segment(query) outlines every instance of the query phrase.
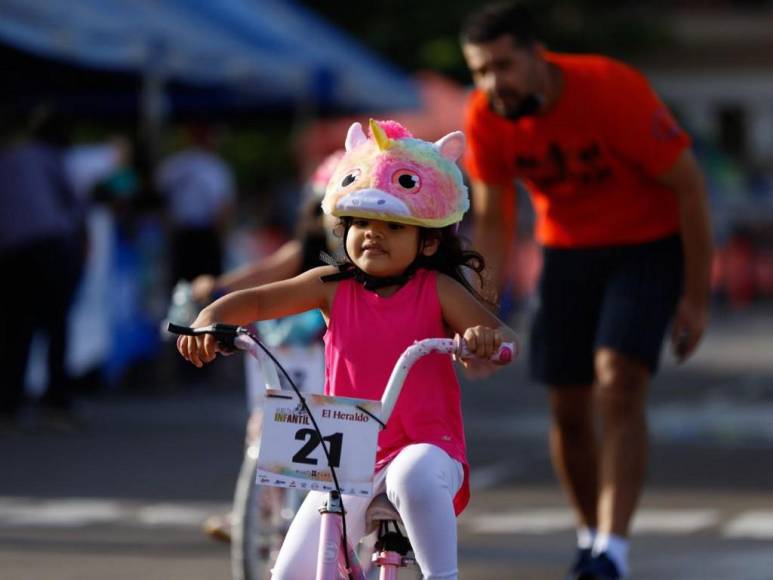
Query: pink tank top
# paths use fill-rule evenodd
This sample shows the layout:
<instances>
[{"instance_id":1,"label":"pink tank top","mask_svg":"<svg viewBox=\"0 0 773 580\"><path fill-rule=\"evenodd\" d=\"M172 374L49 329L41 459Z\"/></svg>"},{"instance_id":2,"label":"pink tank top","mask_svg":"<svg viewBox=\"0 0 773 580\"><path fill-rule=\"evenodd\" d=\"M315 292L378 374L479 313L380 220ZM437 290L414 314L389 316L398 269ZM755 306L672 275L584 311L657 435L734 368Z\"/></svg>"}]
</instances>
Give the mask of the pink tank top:
<instances>
[{"instance_id":1,"label":"pink tank top","mask_svg":"<svg viewBox=\"0 0 773 580\"><path fill-rule=\"evenodd\" d=\"M447 336L437 291L435 272L421 269L391 297L383 297L366 289L352 278L339 282L334 297L325 338L325 394L376 400L381 398L394 364L405 349L417 340ZM415 443L430 443L441 448L464 466L464 483L454 499L456 514L461 513L469 499L469 476L461 409L460 389L450 356L433 354L420 359L411 369L387 427L379 434L376 470L381 469L405 447Z\"/></svg>"}]
</instances>

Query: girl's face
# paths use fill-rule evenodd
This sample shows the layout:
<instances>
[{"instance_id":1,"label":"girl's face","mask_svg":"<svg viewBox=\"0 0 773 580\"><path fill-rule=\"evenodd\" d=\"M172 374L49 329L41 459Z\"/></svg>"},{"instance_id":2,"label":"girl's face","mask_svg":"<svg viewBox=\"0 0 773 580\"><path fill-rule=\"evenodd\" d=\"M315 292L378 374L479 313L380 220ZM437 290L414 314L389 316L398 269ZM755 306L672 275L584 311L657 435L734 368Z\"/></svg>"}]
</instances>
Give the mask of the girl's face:
<instances>
[{"instance_id":1,"label":"girl's face","mask_svg":"<svg viewBox=\"0 0 773 580\"><path fill-rule=\"evenodd\" d=\"M417 255L419 243L419 228L415 226L370 219L353 218L346 239L346 249L348 254L357 267L368 274L380 277L396 276L402 274L414 260Z\"/></svg>"}]
</instances>

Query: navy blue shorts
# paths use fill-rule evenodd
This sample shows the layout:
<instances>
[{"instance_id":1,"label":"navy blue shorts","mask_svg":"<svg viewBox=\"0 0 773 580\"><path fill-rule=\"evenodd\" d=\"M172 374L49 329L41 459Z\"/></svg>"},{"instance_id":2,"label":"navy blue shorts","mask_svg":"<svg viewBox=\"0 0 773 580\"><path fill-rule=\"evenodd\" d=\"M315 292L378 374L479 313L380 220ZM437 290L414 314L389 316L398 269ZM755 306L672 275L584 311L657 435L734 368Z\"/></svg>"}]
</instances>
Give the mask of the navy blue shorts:
<instances>
[{"instance_id":1,"label":"navy blue shorts","mask_svg":"<svg viewBox=\"0 0 773 580\"><path fill-rule=\"evenodd\" d=\"M530 349L531 374L535 380L553 386L589 384L594 380L594 354L600 347L607 347L641 361L654 373L657 369L664 336L681 294L683 275L683 256L680 236L675 235L656 241L637 245L574 249L544 248L544 261L539 287L539 304L532 330Z\"/></svg>"}]
</instances>

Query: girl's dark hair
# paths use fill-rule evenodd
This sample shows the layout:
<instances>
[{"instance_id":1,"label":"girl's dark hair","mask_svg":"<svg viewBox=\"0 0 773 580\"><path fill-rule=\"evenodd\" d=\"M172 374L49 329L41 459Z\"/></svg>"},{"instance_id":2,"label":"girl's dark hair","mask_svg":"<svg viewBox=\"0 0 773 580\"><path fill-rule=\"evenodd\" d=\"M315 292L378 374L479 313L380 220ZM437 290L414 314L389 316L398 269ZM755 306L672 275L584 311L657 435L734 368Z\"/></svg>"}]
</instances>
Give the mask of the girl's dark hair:
<instances>
[{"instance_id":1,"label":"girl's dark hair","mask_svg":"<svg viewBox=\"0 0 773 580\"><path fill-rule=\"evenodd\" d=\"M541 39L541 27L536 16L536 10L532 10L528 3L522 2L499 2L487 4L468 15L462 26L460 38L462 44L477 44L490 42L509 34L517 46L528 49Z\"/></svg>"},{"instance_id":2,"label":"girl's dark hair","mask_svg":"<svg viewBox=\"0 0 773 580\"><path fill-rule=\"evenodd\" d=\"M419 251L415 260L411 267L414 270L420 268L436 271L445 274L460 283L476 298L487 305L496 306L496 294L488 290L489 286L485 273L485 260L480 253L468 247L469 243L467 239L457 234L457 225L452 225L442 228L419 228L419 250L432 240L438 239L438 248L431 256L427 256ZM345 239L345 235L352 223L353 218L345 217L340 219L335 233ZM466 275L465 267L476 274L482 292L478 291ZM339 264L339 268L352 264L347 254Z\"/></svg>"}]
</instances>

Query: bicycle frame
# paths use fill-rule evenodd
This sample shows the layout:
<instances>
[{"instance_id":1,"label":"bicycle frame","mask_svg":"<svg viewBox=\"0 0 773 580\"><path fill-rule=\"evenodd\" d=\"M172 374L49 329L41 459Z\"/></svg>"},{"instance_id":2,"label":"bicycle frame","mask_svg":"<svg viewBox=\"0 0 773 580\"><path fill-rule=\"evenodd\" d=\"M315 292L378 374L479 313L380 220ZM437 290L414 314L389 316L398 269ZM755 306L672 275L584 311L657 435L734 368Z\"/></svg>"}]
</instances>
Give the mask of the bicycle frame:
<instances>
[{"instance_id":1,"label":"bicycle frame","mask_svg":"<svg viewBox=\"0 0 773 580\"><path fill-rule=\"evenodd\" d=\"M317 569L316 580L340 580L340 578L354 578L354 580L365 580L365 574L350 544L344 546L343 537L343 523L342 519L344 515L342 502L338 492L328 492L326 500L320 511L321 516L320 527L320 540L317 558ZM347 559L344 554L343 549L348 551L348 560L351 568L347 570L346 563Z\"/></svg>"},{"instance_id":2,"label":"bicycle frame","mask_svg":"<svg viewBox=\"0 0 773 580\"><path fill-rule=\"evenodd\" d=\"M365 580L365 576L350 545L343 546L343 524L341 518L344 516L340 497L336 492L329 492L324 506L320 509L321 517L321 531L317 562L316 580L340 580L340 578L352 578L356 580ZM463 351L458 340L443 338L433 338L416 342L403 352L393 369L382 397L382 409L380 418L383 423L387 422L398 399L405 380L412 366L422 357L432 353L455 354ZM398 568L403 567L404 561L402 554L391 551L382 551L375 560L380 569L380 580L397 580ZM513 345L504 345L497 358L508 363L513 357ZM351 570L346 569L344 550L348 551Z\"/></svg>"}]
</instances>

